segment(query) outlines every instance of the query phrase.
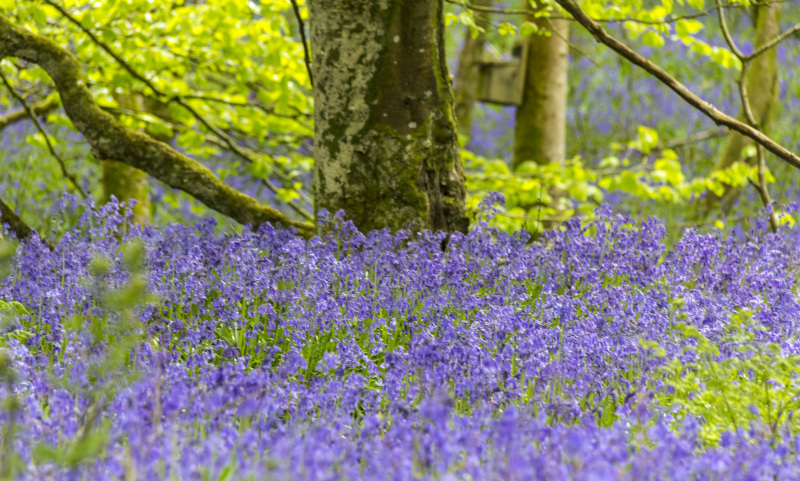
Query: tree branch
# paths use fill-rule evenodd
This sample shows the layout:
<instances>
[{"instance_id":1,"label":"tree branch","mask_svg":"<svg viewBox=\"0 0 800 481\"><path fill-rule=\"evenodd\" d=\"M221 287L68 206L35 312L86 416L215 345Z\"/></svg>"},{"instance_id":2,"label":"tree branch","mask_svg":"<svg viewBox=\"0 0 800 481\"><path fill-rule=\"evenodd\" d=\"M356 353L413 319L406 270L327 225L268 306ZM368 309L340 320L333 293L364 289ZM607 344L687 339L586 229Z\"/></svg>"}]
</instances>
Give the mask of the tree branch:
<instances>
[{"instance_id":1,"label":"tree branch","mask_svg":"<svg viewBox=\"0 0 800 481\"><path fill-rule=\"evenodd\" d=\"M65 162L57 152L47 132L38 117L24 97L16 91L2 72L0 72L0 79L14 98L22 104L24 110L33 122L43 137L51 156L55 158L59 165L63 176L66 178L84 199L88 198L86 193L77 180L68 170Z\"/></svg>"},{"instance_id":2,"label":"tree branch","mask_svg":"<svg viewBox=\"0 0 800 481\"><path fill-rule=\"evenodd\" d=\"M800 32L800 23L791 28L774 38L755 50L750 54L743 57L742 58L743 61L747 60L751 60L767 51L795 33Z\"/></svg>"},{"instance_id":3,"label":"tree branch","mask_svg":"<svg viewBox=\"0 0 800 481\"><path fill-rule=\"evenodd\" d=\"M25 118L29 117L28 111L23 107L10 112L4 116L0 116L0 132L9 126ZM58 108L58 103L52 98L30 105L30 107L36 116L42 116L47 114Z\"/></svg>"},{"instance_id":4,"label":"tree branch","mask_svg":"<svg viewBox=\"0 0 800 481\"><path fill-rule=\"evenodd\" d=\"M99 106L105 111L117 115L126 115L137 119L146 123L151 123L152 121L142 117L141 114L153 114L144 110L137 110L117 107ZM263 153L246 146L236 146L240 150L248 155L243 159L249 164L253 164L258 156ZM209 135L205 140L226 151L231 152L229 144L213 135ZM176 123L169 117L156 114L157 117L172 128L178 130L185 128L185 125ZM277 186L268 179L259 177L258 181L273 192L277 193ZM284 181L288 183L295 182L290 176L278 169L274 169L273 172ZM301 190L295 190L301 199L313 205L313 201L306 193ZM305 210L301 215L310 220L311 216ZM244 142L240 137L239 141Z\"/></svg>"},{"instance_id":5,"label":"tree branch","mask_svg":"<svg viewBox=\"0 0 800 481\"><path fill-rule=\"evenodd\" d=\"M299 26L299 30L304 50L304 55L305 63L312 88L312 90L314 85L313 78L312 67L308 43L305 32L305 25L302 19L298 5L296 0L291 0L292 7Z\"/></svg>"},{"instance_id":6,"label":"tree branch","mask_svg":"<svg viewBox=\"0 0 800 481\"><path fill-rule=\"evenodd\" d=\"M720 111L710 103L699 97L676 79L657 65L643 57L629 47L608 34L603 28L584 13L574 0L554 0L571 15L599 42L604 44L621 56L649 73L676 93L689 104L696 108L712 120L718 125L723 125L750 138L794 167L800 169L800 157L777 143L762 132Z\"/></svg>"},{"instance_id":7,"label":"tree branch","mask_svg":"<svg viewBox=\"0 0 800 481\"><path fill-rule=\"evenodd\" d=\"M742 60L744 56L735 44L735 43L729 31L725 17L724 11L722 7L723 6L721 0L716 0L718 17L723 36L730 49L739 60Z\"/></svg>"},{"instance_id":8,"label":"tree branch","mask_svg":"<svg viewBox=\"0 0 800 481\"><path fill-rule=\"evenodd\" d=\"M29 238L35 231L31 228L0 198L0 227L4 224L8 225L11 232L16 234L17 238L21 240ZM40 236L41 241L52 251L55 247L47 240Z\"/></svg>"},{"instance_id":9,"label":"tree branch","mask_svg":"<svg viewBox=\"0 0 800 481\"><path fill-rule=\"evenodd\" d=\"M82 77L80 63L71 53L54 42L13 24L4 16L0 16L0 59L12 56L37 64L45 70L54 82L67 114L75 126L85 137L97 158L120 161L139 169L175 188L185 191L213 209L243 224L249 224L256 228L267 222L298 229L302 235L309 237L314 234L314 225L297 221L225 184L206 167L146 135L126 128L110 115L97 106Z\"/></svg>"}]
</instances>

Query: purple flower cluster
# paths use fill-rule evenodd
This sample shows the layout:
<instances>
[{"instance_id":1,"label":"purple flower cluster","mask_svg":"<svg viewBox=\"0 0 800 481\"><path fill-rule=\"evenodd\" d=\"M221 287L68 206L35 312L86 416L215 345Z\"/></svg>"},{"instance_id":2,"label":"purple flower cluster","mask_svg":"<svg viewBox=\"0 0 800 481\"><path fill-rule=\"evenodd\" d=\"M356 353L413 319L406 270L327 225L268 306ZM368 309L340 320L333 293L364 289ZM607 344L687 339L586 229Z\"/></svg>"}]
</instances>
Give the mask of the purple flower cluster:
<instances>
[{"instance_id":1,"label":"purple flower cluster","mask_svg":"<svg viewBox=\"0 0 800 481\"><path fill-rule=\"evenodd\" d=\"M679 322L691 323L712 340L721 336L733 311L747 307L765 329L757 342L779 342L787 353L797 353L799 231L765 234L760 230L729 237L688 231L672 249L664 245L665 228L655 220L638 225L605 209L591 226L574 219L532 244L524 234L506 235L480 224L468 235L453 235L443 253L441 233L361 233L335 215L333 235L306 241L270 226L236 235L217 235L211 219L189 226L125 229L114 205L83 214L53 252L35 240L22 244L12 260L11 273L0 285L0 300L20 302L27 313L0 312L0 324L10 369L0 360L0 433L3 437L0 459L14 460L14 475L23 480L62 479L247 479L704 480L799 479L800 438L761 439L755 426L726 433L718 447L704 447L697 434L704 420L688 417L676 424L671 412L651 403L662 361L641 346L643 341L657 342L671 357L692 355L673 328ZM119 300L141 275L149 293L127 303ZM129 254L137 243L145 248L138 270Z\"/></svg>"}]
</instances>

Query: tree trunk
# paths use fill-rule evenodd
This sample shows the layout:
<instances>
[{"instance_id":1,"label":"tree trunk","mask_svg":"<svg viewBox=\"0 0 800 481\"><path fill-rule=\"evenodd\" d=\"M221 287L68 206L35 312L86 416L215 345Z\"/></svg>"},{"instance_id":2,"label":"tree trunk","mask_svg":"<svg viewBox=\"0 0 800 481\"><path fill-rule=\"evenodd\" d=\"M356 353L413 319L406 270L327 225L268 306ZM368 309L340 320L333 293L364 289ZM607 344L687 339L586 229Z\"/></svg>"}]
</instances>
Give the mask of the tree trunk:
<instances>
[{"instance_id":1,"label":"tree trunk","mask_svg":"<svg viewBox=\"0 0 800 481\"><path fill-rule=\"evenodd\" d=\"M459 56L454 85L455 111L458 133L471 136L472 114L476 98L480 69L476 62L481 60L484 46L486 42L486 35L483 31L473 38L472 30L467 28L465 32L464 43ZM490 21L490 14L474 10L474 19L477 26L484 29L488 28ZM477 6L490 7L493 0L476 0L471 3Z\"/></svg>"},{"instance_id":2,"label":"tree trunk","mask_svg":"<svg viewBox=\"0 0 800 481\"><path fill-rule=\"evenodd\" d=\"M360 2L349 0L309 0L309 10L314 77L315 111L314 174L315 208L335 212L342 209L361 231L384 228L399 229L413 223L413 228L466 232L468 225L465 210L465 183L457 140L451 83L445 60L443 10L443 0L391 0Z\"/></svg>"},{"instance_id":3,"label":"tree trunk","mask_svg":"<svg viewBox=\"0 0 800 481\"><path fill-rule=\"evenodd\" d=\"M754 59L750 64L746 80L746 87L750 105L758 126L763 132L768 133L773 118L779 102L779 93L777 48L772 48ZM760 47L781 33L779 24L781 4L773 4L755 7L755 49ZM714 167L714 171L727 168L735 162L743 159L743 150L753 144L753 140L737 132L731 132L723 152ZM738 189L730 189L724 196L723 207L731 204L738 194ZM709 206L720 199L708 192ZM739 120L746 121L743 111L739 116Z\"/></svg>"},{"instance_id":4,"label":"tree trunk","mask_svg":"<svg viewBox=\"0 0 800 481\"><path fill-rule=\"evenodd\" d=\"M140 170L123 163L111 160L104 160L102 164L102 180L103 192L101 201L106 204L113 196L121 202L136 201L136 205L131 208L133 215L132 221L138 224L147 224L151 221L148 175ZM129 93L125 94L115 94L114 97L121 108L137 111L144 111L144 97L137 93Z\"/></svg>"},{"instance_id":5,"label":"tree trunk","mask_svg":"<svg viewBox=\"0 0 800 481\"><path fill-rule=\"evenodd\" d=\"M518 107L516 117L514 155L513 164L514 168L526 161L533 161L540 164L555 162L563 162L566 156L566 123L568 80L568 44L565 40L569 34L569 21L564 19L550 19L541 18L528 20L538 25L540 31L550 32L549 37L535 33L528 37L528 60L522 104Z\"/></svg>"}]
</instances>

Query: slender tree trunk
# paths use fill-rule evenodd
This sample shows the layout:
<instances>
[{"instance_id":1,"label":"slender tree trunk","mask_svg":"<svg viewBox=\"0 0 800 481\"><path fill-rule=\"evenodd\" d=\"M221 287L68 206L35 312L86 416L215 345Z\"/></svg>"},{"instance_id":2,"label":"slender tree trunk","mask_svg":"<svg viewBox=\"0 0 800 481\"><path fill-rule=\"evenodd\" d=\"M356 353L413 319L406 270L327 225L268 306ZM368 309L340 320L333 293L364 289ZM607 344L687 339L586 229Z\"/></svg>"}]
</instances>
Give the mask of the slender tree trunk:
<instances>
[{"instance_id":1,"label":"slender tree trunk","mask_svg":"<svg viewBox=\"0 0 800 481\"><path fill-rule=\"evenodd\" d=\"M122 202L130 203L132 199L137 203L131 208L133 215L132 222L144 225L151 221L150 208L149 184L147 174L135 168L120 162L107 160L102 162L102 177L103 193L102 202L105 203L109 201L112 195Z\"/></svg>"},{"instance_id":2,"label":"slender tree trunk","mask_svg":"<svg viewBox=\"0 0 800 481\"><path fill-rule=\"evenodd\" d=\"M465 32L463 46L460 52L454 85L455 109L456 120L459 134L471 135L472 114L475 103L480 69L476 62L481 60L484 46L486 42L486 34L482 32L473 37L471 29L467 28ZM474 11L474 19L477 26L484 29L488 28L490 21L490 15L484 12ZM490 7L493 0L476 0L471 3L477 6Z\"/></svg>"},{"instance_id":3,"label":"slender tree trunk","mask_svg":"<svg viewBox=\"0 0 800 481\"><path fill-rule=\"evenodd\" d=\"M516 117L514 155L513 164L515 168L525 161L533 161L540 164L555 162L563 162L566 156L566 122L568 83L568 43L564 40L569 38L569 21L562 19L540 19L529 19L538 26L540 30L550 32L549 36L540 35L535 33L528 37L528 56L523 103L518 107ZM527 0L522 3L528 5Z\"/></svg>"},{"instance_id":4,"label":"slender tree trunk","mask_svg":"<svg viewBox=\"0 0 800 481\"><path fill-rule=\"evenodd\" d=\"M148 224L151 219L151 208L148 177L146 173L127 164L112 160L103 160L102 165L102 182L103 190L101 202L106 203L114 196L118 201L128 203L133 200L137 203L131 208L133 215L132 221L139 224ZM144 97L137 93L127 93L125 94L115 94L115 99L121 108L137 111L144 111Z\"/></svg>"},{"instance_id":5,"label":"slender tree trunk","mask_svg":"<svg viewBox=\"0 0 800 481\"><path fill-rule=\"evenodd\" d=\"M350 0L309 0L312 54L314 73L315 115L314 176L315 208L335 212L342 209L361 231L383 228L399 229L413 223L414 228L466 232L464 173L458 148L451 83L445 60L443 10L443 0L392 0L357 2Z\"/></svg>"},{"instance_id":6,"label":"slender tree trunk","mask_svg":"<svg viewBox=\"0 0 800 481\"><path fill-rule=\"evenodd\" d=\"M746 87L752 112L762 131L768 133L772 121L779 102L779 86L778 77L779 65L777 59L777 48L771 48L752 61L747 73ZM780 17L781 3L754 7L755 23L755 49L759 47L780 34ZM714 167L714 171L729 167L735 162L741 160L753 160L743 158L743 152L748 146L753 145L753 140L737 132L732 132L729 137L724 150ZM738 195L738 189L729 189L723 197L723 209L727 209ZM709 206L718 201L718 197L708 192ZM740 120L744 121L744 112L739 115Z\"/></svg>"}]
</instances>

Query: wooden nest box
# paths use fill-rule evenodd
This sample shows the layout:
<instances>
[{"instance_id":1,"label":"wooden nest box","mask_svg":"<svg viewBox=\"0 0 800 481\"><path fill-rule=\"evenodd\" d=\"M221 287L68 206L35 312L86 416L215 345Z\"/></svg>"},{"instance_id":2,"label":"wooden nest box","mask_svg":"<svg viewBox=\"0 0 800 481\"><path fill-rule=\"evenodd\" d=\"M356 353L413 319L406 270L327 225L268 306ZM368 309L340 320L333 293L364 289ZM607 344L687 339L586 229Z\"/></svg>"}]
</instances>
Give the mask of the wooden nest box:
<instances>
[{"instance_id":1,"label":"wooden nest box","mask_svg":"<svg viewBox=\"0 0 800 481\"><path fill-rule=\"evenodd\" d=\"M526 70L528 49L528 42L524 39L516 41L512 50L512 60L493 60L477 62L479 69L479 77L477 91L477 100L484 102L505 105L518 105L522 103Z\"/></svg>"}]
</instances>

